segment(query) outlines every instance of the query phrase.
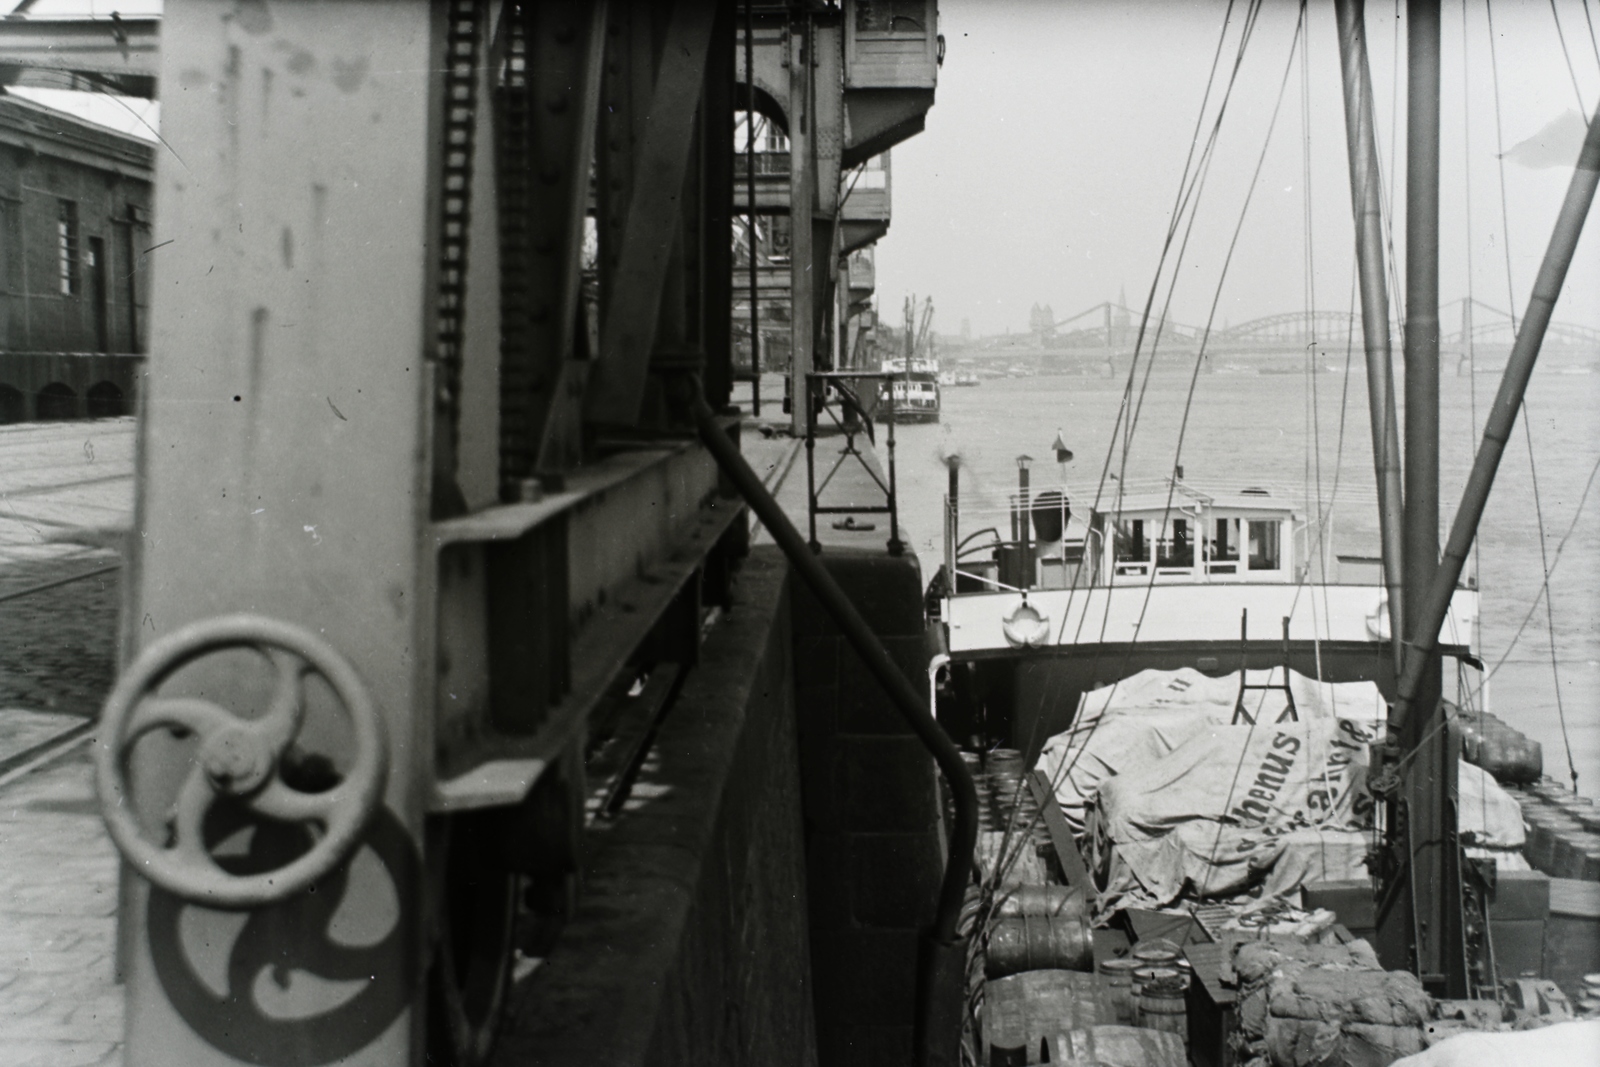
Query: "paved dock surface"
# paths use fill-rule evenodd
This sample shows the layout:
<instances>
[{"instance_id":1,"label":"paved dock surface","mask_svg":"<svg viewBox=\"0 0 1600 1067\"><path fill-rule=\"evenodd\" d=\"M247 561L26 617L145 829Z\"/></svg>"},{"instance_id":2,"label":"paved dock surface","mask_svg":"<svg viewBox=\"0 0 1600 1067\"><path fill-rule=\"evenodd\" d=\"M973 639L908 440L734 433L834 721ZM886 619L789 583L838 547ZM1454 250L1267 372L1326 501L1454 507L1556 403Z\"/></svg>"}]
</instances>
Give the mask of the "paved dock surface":
<instances>
[{"instance_id":1,"label":"paved dock surface","mask_svg":"<svg viewBox=\"0 0 1600 1067\"><path fill-rule=\"evenodd\" d=\"M122 1063L123 991L114 976L118 859L99 817L85 724L91 722L114 677L119 585L117 538L131 524L134 420L116 419L89 422L0 426L0 1067L84 1067ZM788 436L775 402L743 434L747 457L772 490L798 499L804 516L804 456L799 442Z\"/></svg>"},{"instance_id":2,"label":"paved dock surface","mask_svg":"<svg viewBox=\"0 0 1600 1067\"><path fill-rule=\"evenodd\" d=\"M113 976L118 858L99 818L87 743L78 743L53 762L0 785L0 1067L80 1067L121 1064L123 995Z\"/></svg>"},{"instance_id":3,"label":"paved dock surface","mask_svg":"<svg viewBox=\"0 0 1600 1067\"><path fill-rule=\"evenodd\" d=\"M85 731L114 678L119 588L115 544L132 517L134 420L124 419L0 426L0 1067L74 1067L121 1063L123 996L113 972L118 858L99 818Z\"/></svg>"}]
</instances>

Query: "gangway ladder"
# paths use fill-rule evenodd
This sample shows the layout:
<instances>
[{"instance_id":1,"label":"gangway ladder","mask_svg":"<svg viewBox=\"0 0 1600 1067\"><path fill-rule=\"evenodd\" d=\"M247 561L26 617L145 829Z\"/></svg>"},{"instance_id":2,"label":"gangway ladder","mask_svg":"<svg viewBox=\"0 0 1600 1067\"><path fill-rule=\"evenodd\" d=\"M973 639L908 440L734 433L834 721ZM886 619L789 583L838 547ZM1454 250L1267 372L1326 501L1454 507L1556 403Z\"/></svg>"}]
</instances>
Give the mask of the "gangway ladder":
<instances>
[{"instance_id":1,"label":"gangway ladder","mask_svg":"<svg viewBox=\"0 0 1600 1067\"><path fill-rule=\"evenodd\" d=\"M1240 685L1232 721L1236 725L1242 721L1248 725L1255 725L1255 718L1245 709L1245 695L1247 691L1280 691L1285 695L1286 705L1276 722L1298 721L1297 707L1290 683L1289 632L1290 620L1286 615L1282 620L1282 640L1281 644L1283 679L1281 683L1271 682L1273 667L1268 667L1268 682L1254 685L1248 681L1248 608L1241 610Z\"/></svg>"}]
</instances>

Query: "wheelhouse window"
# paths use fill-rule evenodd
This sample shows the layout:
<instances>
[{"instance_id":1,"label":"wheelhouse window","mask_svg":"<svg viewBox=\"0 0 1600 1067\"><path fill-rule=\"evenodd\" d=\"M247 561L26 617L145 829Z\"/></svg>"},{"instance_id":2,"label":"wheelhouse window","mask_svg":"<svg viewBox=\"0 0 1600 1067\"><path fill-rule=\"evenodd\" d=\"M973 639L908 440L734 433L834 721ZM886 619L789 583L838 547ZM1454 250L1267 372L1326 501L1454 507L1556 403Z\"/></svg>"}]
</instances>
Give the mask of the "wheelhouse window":
<instances>
[{"instance_id":1,"label":"wheelhouse window","mask_svg":"<svg viewBox=\"0 0 1600 1067\"><path fill-rule=\"evenodd\" d=\"M1211 560L1222 562L1237 561L1239 558L1240 520L1235 518L1218 518L1215 524L1215 533L1211 548Z\"/></svg>"},{"instance_id":2,"label":"wheelhouse window","mask_svg":"<svg viewBox=\"0 0 1600 1067\"><path fill-rule=\"evenodd\" d=\"M1248 524L1248 569L1252 571L1281 569L1280 537L1280 522L1276 520L1250 520Z\"/></svg>"},{"instance_id":3,"label":"wheelhouse window","mask_svg":"<svg viewBox=\"0 0 1600 1067\"><path fill-rule=\"evenodd\" d=\"M62 199L58 204L57 242L58 246L58 280L60 293L64 295L75 295L79 290L79 251L80 239L77 203Z\"/></svg>"},{"instance_id":4,"label":"wheelhouse window","mask_svg":"<svg viewBox=\"0 0 1600 1067\"><path fill-rule=\"evenodd\" d=\"M1118 563L1129 562L1144 563L1149 561L1149 547L1145 533L1145 519L1122 519L1116 523L1115 558Z\"/></svg>"},{"instance_id":5,"label":"wheelhouse window","mask_svg":"<svg viewBox=\"0 0 1600 1067\"><path fill-rule=\"evenodd\" d=\"M1173 519L1170 528L1170 536L1163 537L1158 547L1157 567L1186 568L1192 567L1194 562L1194 551L1190 520L1185 518Z\"/></svg>"}]
</instances>

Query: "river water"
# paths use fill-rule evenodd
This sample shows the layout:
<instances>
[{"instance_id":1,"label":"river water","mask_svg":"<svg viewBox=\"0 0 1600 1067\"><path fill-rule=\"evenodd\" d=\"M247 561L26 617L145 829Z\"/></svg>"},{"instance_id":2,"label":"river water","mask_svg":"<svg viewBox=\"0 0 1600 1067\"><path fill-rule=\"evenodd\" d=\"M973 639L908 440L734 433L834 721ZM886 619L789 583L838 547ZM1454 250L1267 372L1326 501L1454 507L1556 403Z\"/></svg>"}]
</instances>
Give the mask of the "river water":
<instances>
[{"instance_id":1,"label":"river water","mask_svg":"<svg viewBox=\"0 0 1600 1067\"><path fill-rule=\"evenodd\" d=\"M1482 655L1492 672L1488 709L1543 744L1546 774L1568 780L1567 741L1584 795L1600 794L1600 485L1592 493L1563 551L1556 555L1600 454L1600 353L1565 352L1544 358L1526 396L1536 460L1533 470L1520 419L1481 525L1476 564L1482 596ZM1224 365L1197 378L1180 460L1191 485L1287 487L1302 506L1320 471L1322 491L1308 496L1331 502L1331 553L1377 556L1378 536L1365 378L1358 351L1345 374L1345 352L1323 353L1318 370L1268 374L1255 365ZM1038 458L1030 471L1035 488L1061 480L1050 449L1058 429L1076 456L1064 471L1071 498L1080 505L1093 499L1125 383L1125 359L1114 378L1091 373L991 379L976 387L944 389L944 415L938 424L898 427L897 467L903 520L930 578L942 559L942 503L947 477L943 456L959 452L963 462L963 505L983 495L998 500L1016 484L1016 457L1024 452ZM1499 382L1498 366L1458 375L1449 357L1441 384L1441 538L1447 535L1487 412ZM1190 384L1191 358L1176 357L1150 377L1124 475L1130 485L1170 474ZM1541 602L1513 646L1512 640L1541 590L1539 510L1543 511L1546 553L1554 566L1551 587L1560 701L1551 662L1551 629ZM1342 447L1340 436L1341 403L1345 405Z\"/></svg>"}]
</instances>

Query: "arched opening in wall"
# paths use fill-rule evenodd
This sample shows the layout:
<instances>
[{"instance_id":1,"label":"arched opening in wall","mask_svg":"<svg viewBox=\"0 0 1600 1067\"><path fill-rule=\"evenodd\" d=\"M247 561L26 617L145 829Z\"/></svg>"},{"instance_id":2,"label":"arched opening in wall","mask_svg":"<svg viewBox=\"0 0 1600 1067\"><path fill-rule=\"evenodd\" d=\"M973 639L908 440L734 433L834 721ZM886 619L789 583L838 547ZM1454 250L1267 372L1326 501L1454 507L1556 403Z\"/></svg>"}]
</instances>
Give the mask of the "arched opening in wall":
<instances>
[{"instance_id":1,"label":"arched opening in wall","mask_svg":"<svg viewBox=\"0 0 1600 1067\"><path fill-rule=\"evenodd\" d=\"M36 400L36 418L42 421L71 419L77 417L77 397L73 390L67 385L58 382L47 385L38 392Z\"/></svg>"},{"instance_id":2,"label":"arched opening in wall","mask_svg":"<svg viewBox=\"0 0 1600 1067\"><path fill-rule=\"evenodd\" d=\"M782 106L774 95L765 88L758 77L755 92L754 106L757 116L756 122L759 129L764 119L786 139L789 126L787 117ZM736 82L733 90L734 122L736 129L742 130L746 122L745 110L748 104L749 84L741 79ZM742 151L743 133L735 133L736 144Z\"/></svg>"},{"instance_id":3,"label":"arched opening in wall","mask_svg":"<svg viewBox=\"0 0 1600 1067\"><path fill-rule=\"evenodd\" d=\"M748 80L740 79L733 88L732 148L734 157L733 278L733 319L731 327L735 373L747 378L757 370L757 332L760 336L759 357L761 368L772 369L788 365L776 358L779 349L787 351L783 329L774 329L781 319L783 298L775 293L752 306L752 255L757 267L779 267L789 262L791 237L786 204L791 193L791 157L787 118L777 99L762 86L759 71L753 88Z\"/></svg>"},{"instance_id":4,"label":"arched opening in wall","mask_svg":"<svg viewBox=\"0 0 1600 1067\"><path fill-rule=\"evenodd\" d=\"M25 421L27 417L26 397L21 391L8 385L0 385L0 424L9 424Z\"/></svg>"},{"instance_id":5,"label":"arched opening in wall","mask_svg":"<svg viewBox=\"0 0 1600 1067\"><path fill-rule=\"evenodd\" d=\"M127 414L127 408L122 391L113 383L105 380L91 387L86 394L87 413L90 418L104 418L121 416Z\"/></svg>"}]
</instances>

